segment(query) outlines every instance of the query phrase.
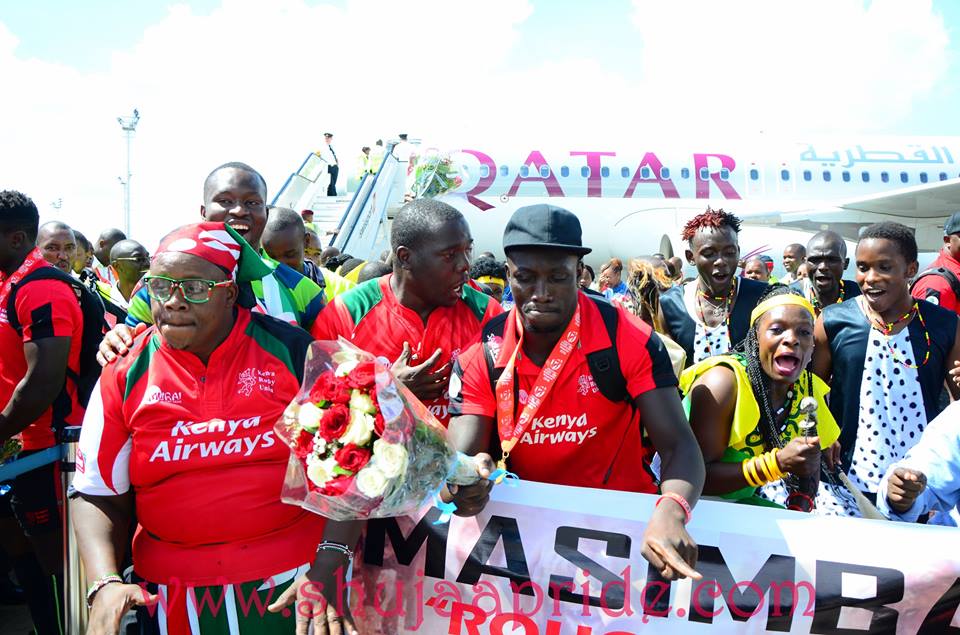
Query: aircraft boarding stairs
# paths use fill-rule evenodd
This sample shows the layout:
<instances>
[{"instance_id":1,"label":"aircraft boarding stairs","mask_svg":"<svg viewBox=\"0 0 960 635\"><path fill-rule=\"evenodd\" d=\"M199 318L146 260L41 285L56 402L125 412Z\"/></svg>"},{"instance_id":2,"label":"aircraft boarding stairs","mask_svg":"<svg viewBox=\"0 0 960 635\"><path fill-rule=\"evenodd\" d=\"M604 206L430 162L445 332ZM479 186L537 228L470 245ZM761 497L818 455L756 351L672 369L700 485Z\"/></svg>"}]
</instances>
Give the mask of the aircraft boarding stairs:
<instances>
[{"instance_id":1,"label":"aircraft boarding stairs","mask_svg":"<svg viewBox=\"0 0 960 635\"><path fill-rule=\"evenodd\" d=\"M403 203L406 184L406 165L402 166L392 152L396 142L389 142L382 162L376 174L365 173L355 192L349 197L329 197L325 195L328 182L327 163L314 153L307 156L297 171L291 174L271 203L276 206L288 207L297 211L308 209L314 210L314 222L319 232L337 230L328 243L341 251L363 259L377 258L382 251L389 248L389 221Z\"/></svg>"}]
</instances>

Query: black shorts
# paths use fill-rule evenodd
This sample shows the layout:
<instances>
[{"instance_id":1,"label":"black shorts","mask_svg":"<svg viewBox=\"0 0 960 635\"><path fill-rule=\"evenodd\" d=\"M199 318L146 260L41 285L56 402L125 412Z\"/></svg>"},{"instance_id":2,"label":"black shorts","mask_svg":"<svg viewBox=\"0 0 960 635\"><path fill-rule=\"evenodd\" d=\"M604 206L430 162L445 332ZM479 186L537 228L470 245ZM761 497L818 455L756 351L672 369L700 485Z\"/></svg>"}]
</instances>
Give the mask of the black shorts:
<instances>
[{"instance_id":1,"label":"black shorts","mask_svg":"<svg viewBox=\"0 0 960 635\"><path fill-rule=\"evenodd\" d=\"M26 536L35 536L61 530L60 501L61 478L59 460L14 477L12 482L11 505L14 513ZM27 451L20 452L19 458L23 458L38 451Z\"/></svg>"}]
</instances>

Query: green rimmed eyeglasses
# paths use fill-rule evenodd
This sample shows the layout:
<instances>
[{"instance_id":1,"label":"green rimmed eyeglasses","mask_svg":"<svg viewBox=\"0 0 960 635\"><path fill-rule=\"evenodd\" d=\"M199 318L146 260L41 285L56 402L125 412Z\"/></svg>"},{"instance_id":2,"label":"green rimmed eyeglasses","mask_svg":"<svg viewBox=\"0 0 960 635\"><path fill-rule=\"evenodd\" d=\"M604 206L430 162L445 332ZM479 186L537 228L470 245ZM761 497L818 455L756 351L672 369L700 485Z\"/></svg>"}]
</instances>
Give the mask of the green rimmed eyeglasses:
<instances>
[{"instance_id":1,"label":"green rimmed eyeglasses","mask_svg":"<svg viewBox=\"0 0 960 635\"><path fill-rule=\"evenodd\" d=\"M233 285L235 281L231 280L218 282L204 279L175 279L162 276L144 276L143 282L150 297L160 302L167 302L179 287L182 297L188 302L197 304L209 302L214 288L225 287Z\"/></svg>"}]
</instances>

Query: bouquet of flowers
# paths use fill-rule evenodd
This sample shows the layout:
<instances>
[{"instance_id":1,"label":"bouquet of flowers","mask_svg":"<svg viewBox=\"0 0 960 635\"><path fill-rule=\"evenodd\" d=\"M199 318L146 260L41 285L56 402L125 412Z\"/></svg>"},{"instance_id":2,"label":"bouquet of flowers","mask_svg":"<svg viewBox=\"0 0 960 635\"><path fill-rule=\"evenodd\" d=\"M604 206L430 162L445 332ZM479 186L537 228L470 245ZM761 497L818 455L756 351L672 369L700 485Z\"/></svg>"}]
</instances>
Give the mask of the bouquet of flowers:
<instances>
[{"instance_id":1,"label":"bouquet of flowers","mask_svg":"<svg viewBox=\"0 0 960 635\"><path fill-rule=\"evenodd\" d=\"M412 193L415 198L430 198L438 196L455 189L462 184L462 179L458 174L456 166L449 156L434 152L419 159L414 170Z\"/></svg>"},{"instance_id":2,"label":"bouquet of flowers","mask_svg":"<svg viewBox=\"0 0 960 635\"><path fill-rule=\"evenodd\" d=\"M292 448L281 499L335 520L343 520L397 516L412 513L446 481L458 485L471 485L481 479L471 458L455 451L447 441L446 430L427 409L392 377L389 363L382 358L377 359L342 339L338 342L314 342L308 354L301 390L276 425L277 434Z\"/></svg>"},{"instance_id":3,"label":"bouquet of flowers","mask_svg":"<svg viewBox=\"0 0 960 635\"><path fill-rule=\"evenodd\" d=\"M22 449L22 442L18 434L0 444L0 465L16 457Z\"/></svg>"}]
</instances>

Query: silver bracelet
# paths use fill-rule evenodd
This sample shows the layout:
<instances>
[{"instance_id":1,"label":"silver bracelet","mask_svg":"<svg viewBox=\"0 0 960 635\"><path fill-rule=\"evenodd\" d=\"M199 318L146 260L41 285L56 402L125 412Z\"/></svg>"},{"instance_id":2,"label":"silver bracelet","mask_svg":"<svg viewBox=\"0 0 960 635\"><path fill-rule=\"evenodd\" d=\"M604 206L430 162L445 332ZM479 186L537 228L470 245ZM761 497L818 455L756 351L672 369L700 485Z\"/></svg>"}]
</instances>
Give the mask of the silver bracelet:
<instances>
[{"instance_id":1,"label":"silver bracelet","mask_svg":"<svg viewBox=\"0 0 960 635\"><path fill-rule=\"evenodd\" d=\"M102 588L112 583L123 583L122 577L117 574L110 574L102 577L95 581L89 588L86 595L86 602L88 609L92 608L92 604L95 596Z\"/></svg>"},{"instance_id":2,"label":"silver bracelet","mask_svg":"<svg viewBox=\"0 0 960 635\"><path fill-rule=\"evenodd\" d=\"M342 554L346 556L351 563L354 558L354 552L346 544L325 540L320 543L317 548L317 554L321 551L334 551Z\"/></svg>"}]
</instances>

